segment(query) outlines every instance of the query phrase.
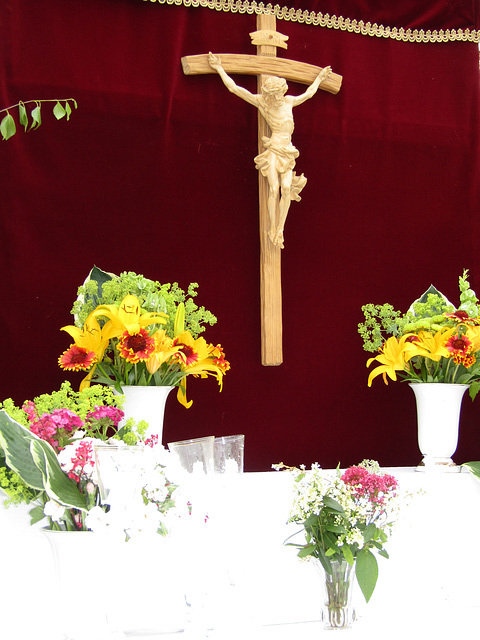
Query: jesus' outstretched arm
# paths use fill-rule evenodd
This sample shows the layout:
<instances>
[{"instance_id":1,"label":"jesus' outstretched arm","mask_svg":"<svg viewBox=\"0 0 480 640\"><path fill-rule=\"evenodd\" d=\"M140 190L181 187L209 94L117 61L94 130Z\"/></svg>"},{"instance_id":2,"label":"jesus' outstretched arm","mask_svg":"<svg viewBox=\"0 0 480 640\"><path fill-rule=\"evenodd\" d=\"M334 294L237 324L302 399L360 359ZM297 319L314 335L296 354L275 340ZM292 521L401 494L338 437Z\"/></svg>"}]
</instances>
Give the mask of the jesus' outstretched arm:
<instances>
[{"instance_id":1,"label":"jesus' outstretched arm","mask_svg":"<svg viewBox=\"0 0 480 640\"><path fill-rule=\"evenodd\" d=\"M220 57L210 52L209 55L209 64L220 76L225 85L229 91L256 107L258 107L258 96L250 92L246 89L237 85L229 75L225 71L221 63Z\"/></svg>"},{"instance_id":2,"label":"jesus' outstretched arm","mask_svg":"<svg viewBox=\"0 0 480 640\"><path fill-rule=\"evenodd\" d=\"M313 97L317 91L321 83L329 77L332 72L331 66L326 66L328 67L323 68L314 81L307 89L304 93L293 97L293 106L296 106L300 104Z\"/></svg>"}]
</instances>

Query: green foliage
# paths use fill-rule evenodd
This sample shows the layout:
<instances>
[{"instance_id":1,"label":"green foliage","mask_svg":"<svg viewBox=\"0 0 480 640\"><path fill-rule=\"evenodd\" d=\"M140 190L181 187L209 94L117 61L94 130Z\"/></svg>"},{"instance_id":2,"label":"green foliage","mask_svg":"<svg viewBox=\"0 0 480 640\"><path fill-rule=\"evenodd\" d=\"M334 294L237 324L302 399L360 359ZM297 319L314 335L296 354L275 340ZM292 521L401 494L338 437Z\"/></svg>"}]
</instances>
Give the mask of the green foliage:
<instances>
[{"instance_id":1,"label":"green foliage","mask_svg":"<svg viewBox=\"0 0 480 640\"><path fill-rule=\"evenodd\" d=\"M414 301L405 314L395 310L391 304L375 305L370 303L360 307L365 317L364 323L358 323L358 331L363 340L363 350L374 353L380 349L387 338L391 336L400 336L406 333L415 333L422 330L435 332L447 326L452 326L452 321L445 317L444 313L451 313L456 310L454 305L432 284L418 299ZM462 276L459 278L460 302L458 309L467 312L471 318L476 318L480 315L479 302L474 291L471 290L468 280L468 270L464 269Z\"/></svg>"},{"instance_id":2,"label":"green foliage","mask_svg":"<svg viewBox=\"0 0 480 640\"><path fill-rule=\"evenodd\" d=\"M396 311L393 306L387 303L382 305L375 305L370 303L361 307L362 312L364 313L365 321L358 324L358 330L364 342L363 349L369 352L375 352L379 350L388 335L399 335L400 329L399 320L402 315L400 311Z\"/></svg>"},{"instance_id":3,"label":"green foliage","mask_svg":"<svg viewBox=\"0 0 480 640\"><path fill-rule=\"evenodd\" d=\"M77 297L71 312L75 317L75 324L81 328L90 313L99 305L119 304L125 296L131 294L137 297L144 312L162 312L168 314L168 321L164 327L167 334L173 337L173 332L176 312L178 305L183 302L185 306L185 328L195 338L205 330L204 324L214 325L217 319L211 312L197 305L193 299L197 294L198 283L191 283L186 292L175 282L163 284L149 279L140 274L133 272L123 272L118 276L94 267L84 283L78 288Z\"/></svg>"},{"instance_id":4,"label":"green foliage","mask_svg":"<svg viewBox=\"0 0 480 640\"><path fill-rule=\"evenodd\" d=\"M9 497L4 501L4 505L7 506L15 504L28 503L34 500L38 495L36 491L26 485L20 477L20 476L6 466L4 457L0 455L0 489Z\"/></svg>"},{"instance_id":5,"label":"green foliage","mask_svg":"<svg viewBox=\"0 0 480 640\"><path fill-rule=\"evenodd\" d=\"M445 318L444 313L450 313L456 310L454 305L432 285L420 298L413 303L402 319L402 333L415 332L422 330L429 331L438 331L442 326L446 326L451 323Z\"/></svg>"},{"instance_id":6,"label":"green foliage","mask_svg":"<svg viewBox=\"0 0 480 640\"><path fill-rule=\"evenodd\" d=\"M480 314L479 301L474 291L470 287L468 280L468 270L464 269L463 275L459 278L460 300L461 303L459 309L468 313L470 317L478 317Z\"/></svg>"},{"instance_id":7,"label":"green foliage","mask_svg":"<svg viewBox=\"0 0 480 640\"><path fill-rule=\"evenodd\" d=\"M122 408L125 397L116 395L111 388L99 384L93 385L80 391L73 391L70 381L64 381L59 390L46 394L41 394L33 399L36 408L36 412L39 417L46 413L50 413L55 409L68 409L72 411L84 421L87 414L95 409L95 406L107 405ZM15 405L12 399L7 399L0 403L0 409L4 409L9 416L24 426L28 426L28 419L24 411Z\"/></svg>"},{"instance_id":8,"label":"green foliage","mask_svg":"<svg viewBox=\"0 0 480 640\"><path fill-rule=\"evenodd\" d=\"M16 131L16 127L15 120L8 110L18 108L18 117L20 125L24 128L25 132L28 130L36 129L42 124L41 111L42 103L49 102L54 102L53 113L57 120L66 117L67 121L69 120L72 112L72 105L76 110L77 104L73 98L68 99L40 100L31 100L24 102L20 102L7 108L1 109L0 113L6 112L6 114L0 122L0 133L3 140L7 140L15 135ZM32 103L35 105L30 113L31 123L28 116L26 105Z\"/></svg>"},{"instance_id":9,"label":"green foliage","mask_svg":"<svg viewBox=\"0 0 480 640\"><path fill-rule=\"evenodd\" d=\"M129 446L134 446L145 439L146 432L148 428L148 423L142 420L136 423L133 418L129 418L113 437L112 439L116 439L122 441Z\"/></svg>"}]
</instances>

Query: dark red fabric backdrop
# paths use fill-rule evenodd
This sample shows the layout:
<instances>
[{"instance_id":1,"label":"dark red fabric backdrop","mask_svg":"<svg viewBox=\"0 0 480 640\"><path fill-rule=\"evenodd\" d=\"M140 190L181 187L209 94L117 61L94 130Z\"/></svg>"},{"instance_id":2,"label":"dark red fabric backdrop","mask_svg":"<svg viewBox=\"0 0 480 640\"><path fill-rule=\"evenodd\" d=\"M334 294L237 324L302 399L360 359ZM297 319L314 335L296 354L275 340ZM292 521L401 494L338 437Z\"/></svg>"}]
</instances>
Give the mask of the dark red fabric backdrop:
<instances>
[{"instance_id":1,"label":"dark red fabric backdrop","mask_svg":"<svg viewBox=\"0 0 480 640\"><path fill-rule=\"evenodd\" d=\"M214 380L195 380L188 387L194 405L188 411L169 398L165 421L165 441L211 434L246 433L246 470L265 470L278 460L291 464L318 462L325 467L352 464L366 457L378 459L382 465L416 465L419 460L413 392L400 382L386 387L380 379L368 390L366 360L357 331L361 304L389 302L404 311L432 282L454 301L458 300L457 280L464 267L470 268L472 285L480 294L478 157L479 95L478 45L473 42L409 43L284 21L276 27L289 37L289 49L279 55L323 66L330 64L345 80L338 96L322 92L296 110L294 142L300 151L297 168L309 178L300 203L293 203L286 226L286 247L283 252L284 364L276 368L260 365L259 256L255 109L228 93L217 76L183 76L180 57L198 53L254 53L248 33L255 30L255 16L133 0L4 0L0 6L0 107L31 98L75 98L79 104L70 121L56 121L44 105L42 126L36 131L21 133L0 145L1 205L1 396L19 401L56 388L65 377L57 365L57 357L68 345L68 337L58 329L72 320L69 312L78 287L94 263L107 271L133 270L164 282L200 283L198 301L218 315L218 323L205 336L223 345L232 366L220 395ZM319 1L289 3L293 6L397 27L432 29L477 29L477 1ZM480 403L464 399L457 463L480 458ZM246 87L255 91L254 78L236 78ZM291 84L291 94L305 89Z\"/></svg>"}]
</instances>

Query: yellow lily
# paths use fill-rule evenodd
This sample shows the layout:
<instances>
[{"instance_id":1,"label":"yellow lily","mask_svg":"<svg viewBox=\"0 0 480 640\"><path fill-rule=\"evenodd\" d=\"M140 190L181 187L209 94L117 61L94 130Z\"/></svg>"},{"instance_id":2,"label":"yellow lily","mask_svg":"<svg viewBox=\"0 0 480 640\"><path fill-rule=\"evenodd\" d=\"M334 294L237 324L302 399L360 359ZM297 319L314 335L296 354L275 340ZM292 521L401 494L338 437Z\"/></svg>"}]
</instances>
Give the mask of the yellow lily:
<instances>
[{"instance_id":1,"label":"yellow lily","mask_svg":"<svg viewBox=\"0 0 480 640\"><path fill-rule=\"evenodd\" d=\"M204 338L201 337L194 340L189 331L184 331L175 338L173 342L177 347L182 363L181 367L185 374L197 376L205 378L211 375L217 378L220 388L222 391L224 370L216 361L219 355L219 349L213 345L206 342ZM193 401L188 402L186 398L186 376L178 387L177 398L180 403L188 409Z\"/></svg>"},{"instance_id":2,"label":"yellow lily","mask_svg":"<svg viewBox=\"0 0 480 640\"><path fill-rule=\"evenodd\" d=\"M175 337L184 331L185 317L185 306L183 302L178 305L174 321L174 335Z\"/></svg>"},{"instance_id":3,"label":"yellow lily","mask_svg":"<svg viewBox=\"0 0 480 640\"><path fill-rule=\"evenodd\" d=\"M393 336L388 339L383 346L379 355L368 360L366 365L368 368L373 361L377 361L381 364L369 374L368 385L370 387L374 378L378 375L383 374L384 383L388 385L387 374L392 380L396 381L396 371L400 371L404 370L406 364L414 354L414 348L412 343L407 341L413 334L406 334L399 339Z\"/></svg>"},{"instance_id":4,"label":"yellow lily","mask_svg":"<svg viewBox=\"0 0 480 640\"><path fill-rule=\"evenodd\" d=\"M98 306L92 314L95 316L103 316L110 319L103 328L103 333L108 339L121 336L126 330L131 335L138 333L142 327L148 326L152 324L166 324L166 315L162 312L149 312L141 313L140 305L137 297L132 295L127 295L118 306L114 305L104 305Z\"/></svg>"},{"instance_id":5,"label":"yellow lily","mask_svg":"<svg viewBox=\"0 0 480 640\"><path fill-rule=\"evenodd\" d=\"M73 339L76 345L89 351L94 351L98 361L102 360L105 350L108 345L109 340L103 333L101 327L92 312L86 320L82 329L72 325L65 326L60 329L69 334Z\"/></svg>"},{"instance_id":6,"label":"yellow lily","mask_svg":"<svg viewBox=\"0 0 480 640\"><path fill-rule=\"evenodd\" d=\"M94 363L87 375L82 381L80 385L80 390L90 386L90 382L97 365L96 363L102 361L105 350L108 346L109 340L104 334L98 322L92 312L88 317L82 329L73 325L69 325L61 328L61 330L66 331L73 339L75 344L70 346L70 351L74 345L88 353L95 353L95 358ZM62 358L68 353L66 351L59 360L59 365L66 369L62 362Z\"/></svg>"},{"instance_id":7,"label":"yellow lily","mask_svg":"<svg viewBox=\"0 0 480 640\"><path fill-rule=\"evenodd\" d=\"M466 331L466 335L468 339L472 342L472 351L475 353L480 350L480 326L468 326Z\"/></svg>"},{"instance_id":8,"label":"yellow lily","mask_svg":"<svg viewBox=\"0 0 480 640\"><path fill-rule=\"evenodd\" d=\"M457 331L457 326L446 330L440 330L433 334L428 331L420 331L417 335L417 339L412 344L414 348L413 356L421 356L437 362L443 357L447 358L451 356L445 345L448 339Z\"/></svg>"},{"instance_id":9,"label":"yellow lily","mask_svg":"<svg viewBox=\"0 0 480 640\"><path fill-rule=\"evenodd\" d=\"M164 329L159 329L152 336L155 340L155 350L146 362L146 366L149 373L152 374L156 372L163 363L168 361L179 352L178 347L173 345L173 340L166 333Z\"/></svg>"}]
</instances>

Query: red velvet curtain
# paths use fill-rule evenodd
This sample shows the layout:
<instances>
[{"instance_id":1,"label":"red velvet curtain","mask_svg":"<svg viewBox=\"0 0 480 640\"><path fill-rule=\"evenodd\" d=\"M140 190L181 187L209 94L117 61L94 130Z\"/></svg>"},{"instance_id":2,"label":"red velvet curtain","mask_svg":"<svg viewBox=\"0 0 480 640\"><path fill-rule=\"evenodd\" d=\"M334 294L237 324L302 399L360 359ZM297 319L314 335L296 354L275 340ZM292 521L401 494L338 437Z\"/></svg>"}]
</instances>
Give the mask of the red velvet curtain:
<instances>
[{"instance_id":1,"label":"red velvet curtain","mask_svg":"<svg viewBox=\"0 0 480 640\"><path fill-rule=\"evenodd\" d=\"M32 98L75 98L79 105L69 121L56 121L45 104L41 128L27 133L21 131L0 146L1 198L1 396L19 401L56 388L65 377L56 360L70 342L60 327L73 321L69 313L77 288L93 264L112 272L132 270L165 282L200 283L197 301L218 315L218 323L205 337L223 345L232 366L220 395L214 380L193 380L188 389L194 405L187 411L170 398L165 419L165 441L211 434L246 433L246 470L265 470L280 460L293 465L318 461L323 467L352 464L368 456L385 465L415 465L418 461L414 394L402 383L386 385L379 379L368 390L366 358L357 329L361 304L389 302L404 311L432 282L453 301L458 301L457 277L469 267L472 285L480 294L478 157L479 95L478 45L470 40L430 43L397 41L289 21L277 21L277 29L290 38L281 56L322 66L329 64L344 78L338 95L321 92L296 110L294 143L301 152L296 167L309 178L300 203L292 203L286 227L286 247L282 254L284 325L284 363L277 368L260 365L259 252L257 174L253 161L257 143L257 114L254 108L228 93L217 76L184 76L179 58L198 53L255 53L248 34L256 28L254 15L133 0L4 0L0 6L1 54L0 107ZM292 0L288 6L408 29L477 29L478 1L405 0L401 3L366 0ZM479 405L464 398L457 462L480 458ZM254 77L235 77L239 83L255 91ZM291 83L290 93L300 93L305 88ZM81 376L68 376L76 385Z\"/></svg>"}]
</instances>

